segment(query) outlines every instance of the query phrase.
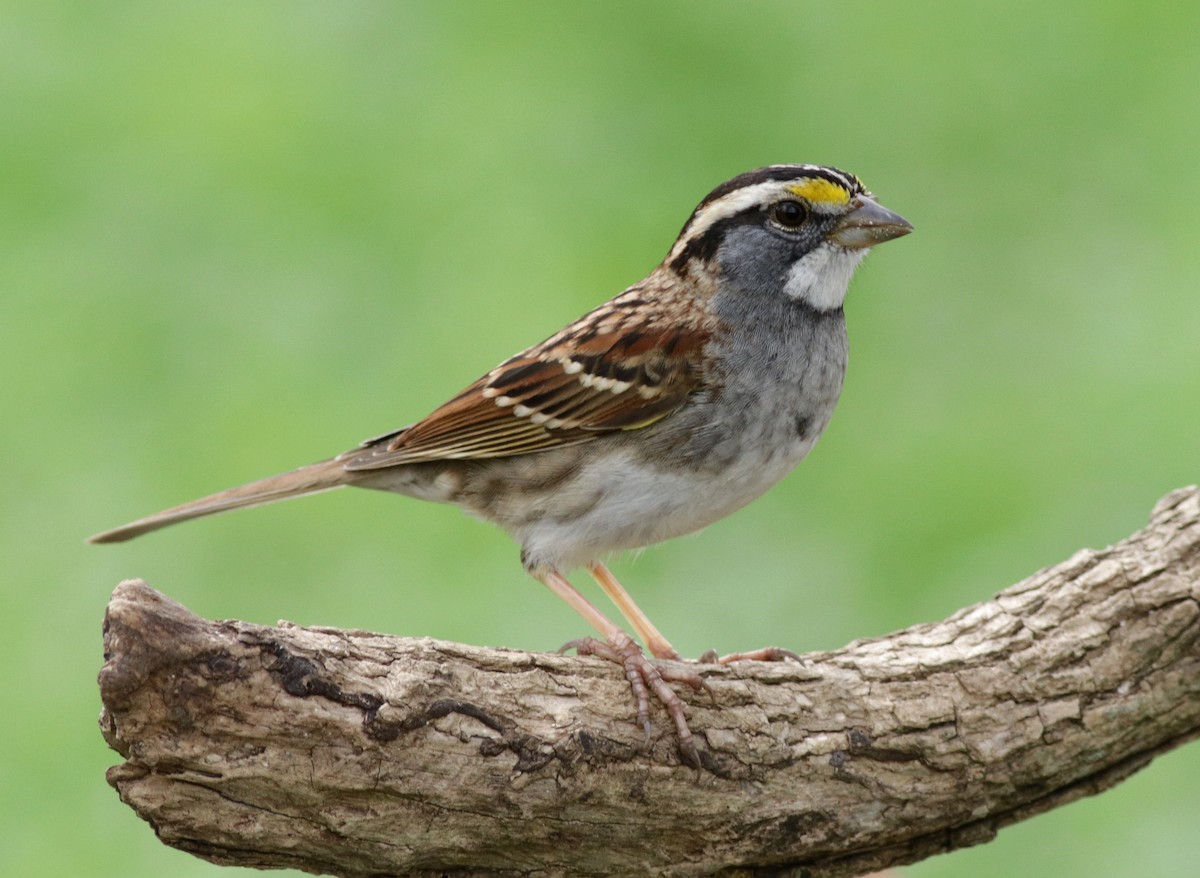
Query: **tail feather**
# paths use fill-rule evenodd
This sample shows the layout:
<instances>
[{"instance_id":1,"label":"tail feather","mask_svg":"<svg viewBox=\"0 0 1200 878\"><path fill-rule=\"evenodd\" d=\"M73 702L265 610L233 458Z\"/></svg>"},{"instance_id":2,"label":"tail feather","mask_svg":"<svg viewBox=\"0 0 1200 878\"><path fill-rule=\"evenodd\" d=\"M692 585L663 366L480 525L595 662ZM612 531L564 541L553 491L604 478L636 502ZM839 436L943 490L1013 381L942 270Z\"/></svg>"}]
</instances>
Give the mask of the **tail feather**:
<instances>
[{"instance_id":1,"label":"tail feather","mask_svg":"<svg viewBox=\"0 0 1200 878\"><path fill-rule=\"evenodd\" d=\"M155 514L88 538L88 543L105 543L120 542L177 523L230 510L255 506L332 489L350 483L343 463L334 458L214 494Z\"/></svg>"}]
</instances>

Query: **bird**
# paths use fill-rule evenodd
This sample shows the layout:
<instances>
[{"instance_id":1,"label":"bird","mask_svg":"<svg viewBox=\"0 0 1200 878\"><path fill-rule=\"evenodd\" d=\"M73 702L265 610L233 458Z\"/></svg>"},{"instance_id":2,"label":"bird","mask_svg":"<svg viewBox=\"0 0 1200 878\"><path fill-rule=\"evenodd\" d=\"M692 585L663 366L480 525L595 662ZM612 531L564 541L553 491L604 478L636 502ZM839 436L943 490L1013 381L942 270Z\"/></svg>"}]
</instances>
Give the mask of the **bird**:
<instances>
[{"instance_id":1,"label":"bird","mask_svg":"<svg viewBox=\"0 0 1200 878\"><path fill-rule=\"evenodd\" d=\"M698 768L699 756L680 696L669 683L706 688L700 676L661 664L682 657L634 602L604 561L610 556L698 531L759 497L804 459L829 423L846 375L848 348L843 306L852 275L872 247L912 232L912 224L880 203L857 176L831 166L776 163L740 174L715 187L693 210L662 262L644 278L541 342L506 359L421 420L371 439L330 459L204 497L89 537L91 543L117 543L182 521L347 486L381 490L458 507L505 530L520 547L523 568L576 610L599 634L566 645L619 664L632 688L639 724L649 738L652 696L673 720L681 758ZM567 574L584 567L638 634L644 649L569 582ZM787 652L770 648L727 656L719 661L778 658Z\"/></svg>"}]
</instances>

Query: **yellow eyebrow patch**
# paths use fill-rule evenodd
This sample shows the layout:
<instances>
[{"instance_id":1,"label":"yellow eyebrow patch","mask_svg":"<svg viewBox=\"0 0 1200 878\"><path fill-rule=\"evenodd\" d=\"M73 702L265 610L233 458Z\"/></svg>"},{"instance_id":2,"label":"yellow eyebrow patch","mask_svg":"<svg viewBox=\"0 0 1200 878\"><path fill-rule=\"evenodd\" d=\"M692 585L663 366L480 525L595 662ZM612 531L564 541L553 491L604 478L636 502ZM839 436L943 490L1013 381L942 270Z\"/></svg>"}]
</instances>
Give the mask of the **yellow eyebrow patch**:
<instances>
[{"instance_id":1,"label":"yellow eyebrow patch","mask_svg":"<svg viewBox=\"0 0 1200 878\"><path fill-rule=\"evenodd\" d=\"M812 178L788 186L787 189L791 194L804 198L810 202L816 204L820 203L841 205L848 204L850 196L849 192L841 186L828 180L820 178Z\"/></svg>"}]
</instances>

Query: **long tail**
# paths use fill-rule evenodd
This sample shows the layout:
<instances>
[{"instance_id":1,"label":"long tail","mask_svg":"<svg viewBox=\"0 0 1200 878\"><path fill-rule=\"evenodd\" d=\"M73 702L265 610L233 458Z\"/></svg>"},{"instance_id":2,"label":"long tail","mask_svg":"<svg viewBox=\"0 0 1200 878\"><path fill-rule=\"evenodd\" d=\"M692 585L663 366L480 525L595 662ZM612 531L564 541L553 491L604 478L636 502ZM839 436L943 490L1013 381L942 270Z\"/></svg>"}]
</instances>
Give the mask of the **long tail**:
<instances>
[{"instance_id":1,"label":"long tail","mask_svg":"<svg viewBox=\"0 0 1200 878\"><path fill-rule=\"evenodd\" d=\"M107 543L124 541L148 532L181 522L234 509L250 507L323 491L342 486L353 480L340 460L331 459L214 494L158 513L90 537L88 543Z\"/></svg>"}]
</instances>

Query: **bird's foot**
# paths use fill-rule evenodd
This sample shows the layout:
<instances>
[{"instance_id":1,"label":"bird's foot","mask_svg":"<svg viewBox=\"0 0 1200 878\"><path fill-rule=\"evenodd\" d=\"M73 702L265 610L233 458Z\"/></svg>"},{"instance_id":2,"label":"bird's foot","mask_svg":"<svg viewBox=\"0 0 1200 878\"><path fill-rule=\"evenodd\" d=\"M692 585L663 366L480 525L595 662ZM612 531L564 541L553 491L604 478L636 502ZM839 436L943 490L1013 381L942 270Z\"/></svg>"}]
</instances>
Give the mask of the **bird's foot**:
<instances>
[{"instance_id":1,"label":"bird's foot","mask_svg":"<svg viewBox=\"0 0 1200 878\"><path fill-rule=\"evenodd\" d=\"M720 664L724 665L740 661L755 661L772 662L788 660L800 661L800 657L797 653L780 647L771 646L745 652L737 652L721 656L714 650L708 650L699 657L698 661L703 664Z\"/></svg>"},{"instance_id":2,"label":"bird's foot","mask_svg":"<svg viewBox=\"0 0 1200 878\"><path fill-rule=\"evenodd\" d=\"M687 723L683 701L667 682L684 683L696 691L711 691L706 683L698 674L670 670L660 667L645 655L639 646L626 634L607 641L587 637L571 641L560 648L560 652L574 648L579 655L594 655L621 665L633 692L637 707L637 721L649 740L651 729L649 716L651 691L676 725L679 750L686 763L696 768L701 766L693 736Z\"/></svg>"}]
</instances>

